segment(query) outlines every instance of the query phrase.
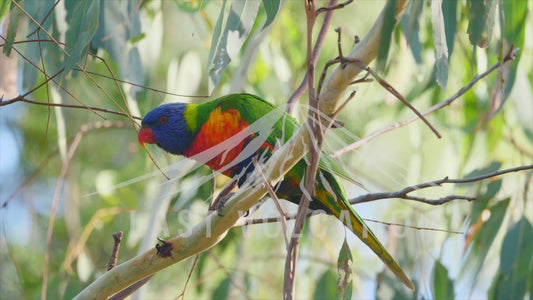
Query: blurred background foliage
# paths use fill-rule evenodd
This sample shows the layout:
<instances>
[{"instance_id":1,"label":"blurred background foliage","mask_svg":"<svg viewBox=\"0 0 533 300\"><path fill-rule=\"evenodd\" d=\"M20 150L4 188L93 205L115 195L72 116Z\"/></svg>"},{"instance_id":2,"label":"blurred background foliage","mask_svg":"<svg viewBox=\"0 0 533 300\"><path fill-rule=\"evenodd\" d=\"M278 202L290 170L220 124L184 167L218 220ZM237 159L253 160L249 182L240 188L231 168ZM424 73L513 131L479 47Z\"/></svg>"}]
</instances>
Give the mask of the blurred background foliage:
<instances>
[{"instance_id":1,"label":"blurred background foliage","mask_svg":"<svg viewBox=\"0 0 533 300\"><path fill-rule=\"evenodd\" d=\"M43 102L84 105L126 112L138 117L165 101L204 102L206 95L219 96L234 92L250 92L282 106L304 78L306 57L305 15L303 1L169 1L3 1L0 5L2 37L1 92L2 102L31 91L25 98ZM155 246L157 236L167 237L181 233L204 219L212 195L228 181L220 176L213 182L210 170L180 157L171 156L154 147L149 148L156 161L173 180L167 182L137 142L137 132L128 117L83 109L49 107L20 102L0 107L1 249L0 288L4 299L41 297L44 277L48 280L46 293L51 299L72 297L106 271L115 231L125 232L118 263ZM429 119L444 136L439 140L420 122L399 128L338 157L372 192L397 190L410 185L443 178L466 178L533 162L532 39L531 1L428 1L412 0L399 27L389 32L391 41L378 56L379 73L421 111L448 98L504 56L512 43L519 49L517 59L494 71L451 105L430 115ZM432 199L454 194L477 196L477 202L455 201L438 207L391 198L355 206L364 218L412 226L369 224L417 285L414 295L403 287L371 252L350 233L346 234L353 256L353 298L514 298L531 297L533 260L531 171L525 171L468 184L447 185L417 192L418 196ZM136 297L140 299L177 297L186 288L185 298L281 298L285 250L279 222L233 229L221 243L200 255L192 272L194 257L158 273ZM337 261L346 230L334 219L320 214L309 219L303 239L297 285L297 297L318 299L336 294ZM326 148L332 153L390 124L411 117L412 113L375 82L353 85L358 95L339 116L346 128L330 131ZM316 70L338 55L336 27L342 28L343 49L346 53L355 43L354 36L366 35L386 1L357 1L335 12ZM268 200L254 216L277 216L274 205ZM366 192L347 183L350 198ZM53 83L33 89L61 70ZM305 117L305 109L295 109L296 118ZM47 240L51 219L53 232L48 247ZM52 37L65 45L65 51L52 41ZM289 212L296 208L286 203Z\"/></svg>"}]
</instances>

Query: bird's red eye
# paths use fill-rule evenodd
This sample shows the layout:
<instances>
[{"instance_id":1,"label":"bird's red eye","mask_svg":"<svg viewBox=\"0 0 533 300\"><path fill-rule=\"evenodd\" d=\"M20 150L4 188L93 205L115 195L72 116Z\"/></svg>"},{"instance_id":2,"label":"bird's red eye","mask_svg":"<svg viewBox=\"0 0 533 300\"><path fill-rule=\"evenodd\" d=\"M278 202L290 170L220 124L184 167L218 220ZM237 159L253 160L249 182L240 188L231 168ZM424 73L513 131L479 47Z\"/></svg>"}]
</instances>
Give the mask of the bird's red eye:
<instances>
[{"instance_id":1,"label":"bird's red eye","mask_svg":"<svg viewBox=\"0 0 533 300\"><path fill-rule=\"evenodd\" d=\"M159 122L163 124L167 123L168 121L168 117L166 116L162 116L159 118Z\"/></svg>"}]
</instances>

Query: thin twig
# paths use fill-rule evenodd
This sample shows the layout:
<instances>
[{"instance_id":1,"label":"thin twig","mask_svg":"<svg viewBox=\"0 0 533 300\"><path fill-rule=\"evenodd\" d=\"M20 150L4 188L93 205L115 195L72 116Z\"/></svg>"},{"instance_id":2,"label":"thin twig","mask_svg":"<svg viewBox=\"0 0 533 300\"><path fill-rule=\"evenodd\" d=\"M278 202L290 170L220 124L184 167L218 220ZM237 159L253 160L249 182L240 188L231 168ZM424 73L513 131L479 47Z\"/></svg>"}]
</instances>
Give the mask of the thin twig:
<instances>
[{"instance_id":1,"label":"thin twig","mask_svg":"<svg viewBox=\"0 0 533 300\"><path fill-rule=\"evenodd\" d=\"M494 177L508 173L533 169L533 165L527 165L494 172L475 177L460 179L450 179L446 177L442 179L423 183L417 185L409 186L398 191L393 192L371 193L354 198L349 201L351 204L355 204L373 201L381 199L396 198L415 201L433 205L440 205L455 200L459 200L459 199L471 201L477 198L469 196L452 195L438 199L433 200L414 196L409 196L408 194L414 191L432 187L440 186L443 184L456 183L454 184L470 183Z\"/></svg>"},{"instance_id":2,"label":"thin twig","mask_svg":"<svg viewBox=\"0 0 533 300\"><path fill-rule=\"evenodd\" d=\"M286 220L287 214L281 205L280 201L275 192L271 184L269 183L262 170L261 167L257 161L257 157L254 157L253 162L255 168L260 175L263 181L263 183L267 189L270 196L273 200L275 204L277 209L281 216L280 220L281 222L286 249L288 249L289 245L288 228Z\"/></svg>"},{"instance_id":3,"label":"thin twig","mask_svg":"<svg viewBox=\"0 0 533 300\"><path fill-rule=\"evenodd\" d=\"M61 0L56 0L56 1L52 7L50 9L43 20L40 24L42 26L50 16L53 11L59 3L60 1ZM35 30L26 36L28 38L37 32L39 32L40 28L41 27L37 27Z\"/></svg>"},{"instance_id":4,"label":"thin twig","mask_svg":"<svg viewBox=\"0 0 533 300\"><path fill-rule=\"evenodd\" d=\"M279 216L275 217L257 218L249 218L241 223L240 223L234 227L264 224L282 222L283 220L287 221L296 219L297 215L295 214L291 214L284 217ZM370 222L378 223L386 225L393 226L404 227L419 230L439 231L444 232L456 234L464 234L464 232L447 230L448 229L442 229L426 227L421 227L410 225L403 224L399 223L395 223L378 220L366 218L361 218L364 220ZM324 213L323 211L309 211L306 216L306 219L316 215Z\"/></svg>"},{"instance_id":5,"label":"thin twig","mask_svg":"<svg viewBox=\"0 0 533 300\"><path fill-rule=\"evenodd\" d=\"M68 108L83 109L87 109L93 111L97 111L114 114L116 115L128 117L130 116L134 119L138 120L142 120L142 118L137 116L132 116L126 113L113 110L104 108L82 105L67 104L59 103L50 103L39 101L37 101L25 98L21 95L14 98L4 101L0 101L0 107L12 104L18 102L24 102L38 105L47 106L64 107Z\"/></svg>"},{"instance_id":6,"label":"thin twig","mask_svg":"<svg viewBox=\"0 0 533 300\"><path fill-rule=\"evenodd\" d=\"M436 231L450 233L455 234L459 234L463 235L465 233L460 231L455 231L444 229L433 228L427 227L421 227L397 223L388 222L377 220L365 218L362 218L366 221L377 223L380 223L385 225L392 226L404 227L412 229L419 230Z\"/></svg>"},{"instance_id":7,"label":"thin twig","mask_svg":"<svg viewBox=\"0 0 533 300\"><path fill-rule=\"evenodd\" d=\"M316 15L317 17L320 13L327 12L331 12L331 11L344 8L345 6L353 2L353 0L347 0L347 1L342 3L336 4L330 4L330 6L326 7L322 7L316 10Z\"/></svg>"},{"instance_id":8,"label":"thin twig","mask_svg":"<svg viewBox=\"0 0 533 300\"><path fill-rule=\"evenodd\" d=\"M442 138L442 136L438 130L418 111L415 107L411 105L409 101L402 96L395 88L382 78L373 70L369 67L367 65L364 69L372 75L378 82L381 85L388 91L392 94L399 100L416 114L434 133L438 138ZM365 66L361 62L353 60L353 61L361 66Z\"/></svg>"},{"instance_id":9,"label":"thin twig","mask_svg":"<svg viewBox=\"0 0 533 300\"><path fill-rule=\"evenodd\" d=\"M176 93L171 92L151 87L121 79L91 71L86 71L87 73L95 76L113 80L118 82L147 90L148 90L166 95L174 96L178 97L199 98L206 98L210 96L206 95L188 95ZM76 71L82 71L78 67L74 67L73 70ZM94 54L89 54L92 55Z\"/></svg>"},{"instance_id":10,"label":"thin twig","mask_svg":"<svg viewBox=\"0 0 533 300\"><path fill-rule=\"evenodd\" d=\"M148 282L154 275L150 275L136 282L124 289L113 295L114 296L107 298L110 300L120 300L124 299L132 294Z\"/></svg>"},{"instance_id":11,"label":"thin twig","mask_svg":"<svg viewBox=\"0 0 533 300\"><path fill-rule=\"evenodd\" d=\"M67 158L62 166L61 170L56 187L49 219L47 232L46 237L46 244L44 258L43 274L42 287L42 293L41 298L46 299L48 283L50 256L52 238L55 220L59 199L64 181L72 159L76 150L80 143L83 136L83 132L79 131L74 140L71 144L69 150L67 154Z\"/></svg>"},{"instance_id":12,"label":"thin twig","mask_svg":"<svg viewBox=\"0 0 533 300\"><path fill-rule=\"evenodd\" d=\"M38 42L39 48L39 53L41 64L45 78L49 77L48 76L46 70L46 65L44 61L42 42ZM47 120L45 132L45 138L49 137L48 136L49 127L51 118L51 108L49 105L48 109ZM50 90L48 82L48 80L45 80L46 95L47 101L49 104L50 102ZM37 31L37 35L39 40L41 39L40 36L40 31ZM48 14L45 18L45 20L46 20L51 12L51 9ZM54 8L57 4L57 1L55 5L54 3ZM62 69L60 72L64 71ZM59 117L58 120L60 119Z\"/></svg>"},{"instance_id":13,"label":"thin twig","mask_svg":"<svg viewBox=\"0 0 533 300\"><path fill-rule=\"evenodd\" d=\"M329 29L333 15L334 10L328 10L325 16L319 33L317 37L313 51L312 61L314 65L316 65L325 40L325 38ZM308 85L308 73L306 72L303 80L296 90L292 94L287 102L287 107L286 111L291 114L295 104L298 100L304 93L307 89ZM329 4L330 7L337 4L337 0L331 0Z\"/></svg>"},{"instance_id":14,"label":"thin twig","mask_svg":"<svg viewBox=\"0 0 533 300\"><path fill-rule=\"evenodd\" d=\"M193 272L196 267L197 263L198 263L200 254L197 254L194 259L193 264L189 273L186 281L184 285L183 290L176 298L177 299L182 298L180 299L184 299L186 291L193 273Z\"/></svg>"},{"instance_id":15,"label":"thin twig","mask_svg":"<svg viewBox=\"0 0 533 300\"><path fill-rule=\"evenodd\" d=\"M118 262L118 258L120 247L121 242L123 238L124 234L122 231L118 231L120 232L116 232L112 235L114 240L114 244L111 256L110 257L107 270L109 271L110 270L116 266Z\"/></svg>"},{"instance_id":16,"label":"thin twig","mask_svg":"<svg viewBox=\"0 0 533 300\"><path fill-rule=\"evenodd\" d=\"M315 86L315 66L312 55L312 42L313 30L316 19L315 0L306 0L305 4L307 27L307 69L309 104L308 117L305 126L309 126L309 164L306 171L304 187L298 207L298 213L290 240L285 264L284 285L284 299L294 299L295 295L296 272L297 270L299 250L301 232L305 223L307 211L311 200L315 190L316 176L318 169L324 132L319 117L319 101Z\"/></svg>"},{"instance_id":17,"label":"thin twig","mask_svg":"<svg viewBox=\"0 0 533 300\"><path fill-rule=\"evenodd\" d=\"M296 219L297 215L293 214L284 217L280 217L254 218L250 218L239 224L234 227L264 224L281 222L284 218L287 222L288 221ZM434 228L428 227L420 227L411 225L407 225L399 223L394 223L383 221L366 218L363 218L363 220L370 222L378 223L386 225L404 227L410 228L418 230L424 230L439 231L458 234L464 234L464 232L445 229ZM323 211L318 211L309 211L305 217L308 218L324 213Z\"/></svg>"}]
</instances>

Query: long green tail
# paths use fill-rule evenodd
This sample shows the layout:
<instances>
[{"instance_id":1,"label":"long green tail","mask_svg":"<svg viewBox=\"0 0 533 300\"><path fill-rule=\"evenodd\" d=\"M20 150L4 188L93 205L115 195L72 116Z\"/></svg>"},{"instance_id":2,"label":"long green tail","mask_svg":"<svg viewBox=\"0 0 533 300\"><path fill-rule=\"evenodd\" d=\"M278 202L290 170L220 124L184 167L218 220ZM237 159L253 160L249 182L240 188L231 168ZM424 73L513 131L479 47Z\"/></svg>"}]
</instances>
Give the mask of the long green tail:
<instances>
[{"instance_id":1,"label":"long green tail","mask_svg":"<svg viewBox=\"0 0 533 300\"><path fill-rule=\"evenodd\" d=\"M318 200L319 200L347 227L369 247L387 266L392 272L401 279L404 284L412 290L414 290L414 285L391 255L388 252L378 239L342 194L342 189L333 176L327 172L323 172L322 175L324 175L334 191L338 199L335 201L330 192L323 193L322 195L316 195ZM317 192L325 192L326 189L320 189L324 187L322 186L317 189ZM346 212L349 212L349 220L347 217Z\"/></svg>"}]
</instances>

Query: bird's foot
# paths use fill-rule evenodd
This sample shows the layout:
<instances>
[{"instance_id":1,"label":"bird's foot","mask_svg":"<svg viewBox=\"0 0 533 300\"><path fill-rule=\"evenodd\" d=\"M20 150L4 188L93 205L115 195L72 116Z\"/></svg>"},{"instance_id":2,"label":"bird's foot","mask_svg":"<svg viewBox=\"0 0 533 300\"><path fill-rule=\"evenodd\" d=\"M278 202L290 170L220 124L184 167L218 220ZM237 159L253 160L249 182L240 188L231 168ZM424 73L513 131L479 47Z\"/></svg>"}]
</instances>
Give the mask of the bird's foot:
<instances>
[{"instance_id":1,"label":"bird's foot","mask_svg":"<svg viewBox=\"0 0 533 300\"><path fill-rule=\"evenodd\" d=\"M223 217L222 210L224 207L226 202L232 197L234 193L229 193L220 197L217 197L216 201L212 204L216 207L217 214L221 217Z\"/></svg>"}]
</instances>

